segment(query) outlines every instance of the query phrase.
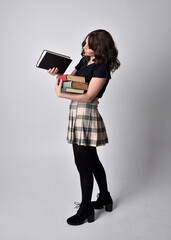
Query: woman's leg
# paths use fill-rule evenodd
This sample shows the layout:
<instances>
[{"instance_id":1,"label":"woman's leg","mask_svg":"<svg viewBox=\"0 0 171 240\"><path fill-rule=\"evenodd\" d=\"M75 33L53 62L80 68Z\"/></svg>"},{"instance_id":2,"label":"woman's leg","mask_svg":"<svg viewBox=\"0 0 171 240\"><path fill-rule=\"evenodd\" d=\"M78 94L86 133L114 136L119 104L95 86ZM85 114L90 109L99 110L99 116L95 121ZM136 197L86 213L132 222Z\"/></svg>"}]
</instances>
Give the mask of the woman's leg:
<instances>
[{"instance_id":1,"label":"woman's leg","mask_svg":"<svg viewBox=\"0 0 171 240\"><path fill-rule=\"evenodd\" d=\"M91 200L93 187L93 183L92 164L92 151L90 147L83 146L75 144L73 144L73 148L75 160L76 165L80 175L80 179L82 195L82 205L89 205L91 204Z\"/></svg>"},{"instance_id":2,"label":"woman's leg","mask_svg":"<svg viewBox=\"0 0 171 240\"><path fill-rule=\"evenodd\" d=\"M108 192L107 181L106 174L103 166L99 159L97 152L97 151L96 147L93 147L92 152L93 150L92 159L92 169L94 176L96 180L101 194L106 194Z\"/></svg>"},{"instance_id":3,"label":"woman's leg","mask_svg":"<svg viewBox=\"0 0 171 240\"><path fill-rule=\"evenodd\" d=\"M87 218L88 222L94 222L94 208L100 208L104 206L108 207L108 202L107 204L105 199L101 201L101 196L95 203L91 202L91 198L93 189L93 172L97 181L101 192L105 193L107 192L107 188L106 177L104 169L98 158L96 150L96 148L94 147L81 146L76 144L73 144L73 148L75 160L76 165L80 175L81 188L82 192L82 201L79 209L75 215L67 219L68 224L73 225L79 225L83 223ZM110 205L110 209L106 208L106 211L110 210L111 212L111 207Z\"/></svg>"},{"instance_id":4,"label":"woman's leg","mask_svg":"<svg viewBox=\"0 0 171 240\"><path fill-rule=\"evenodd\" d=\"M80 179L82 192L82 203L87 204L89 204L91 201L92 192L93 188L93 174L95 178L99 187L100 193L104 196L108 191L106 176L106 174L102 164L101 163L97 154L97 152L96 147L90 147L74 144L73 147L75 159L75 162L80 175Z\"/></svg>"},{"instance_id":5,"label":"woman's leg","mask_svg":"<svg viewBox=\"0 0 171 240\"><path fill-rule=\"evenodd\" d=\"M91 165L91 154L89 150L87 147L74 144L73 147L74 154L75 158L75 162L80 175L80 179L82 194L82 201L78 210L76 214L72 216L67 219L67 223L71 225L78 225L82 224L86 220L89 222L94 222L94 215L95 217L94 207L92 206L91 199L93 187L93 177Z\"/></svg>"}]
</instances>

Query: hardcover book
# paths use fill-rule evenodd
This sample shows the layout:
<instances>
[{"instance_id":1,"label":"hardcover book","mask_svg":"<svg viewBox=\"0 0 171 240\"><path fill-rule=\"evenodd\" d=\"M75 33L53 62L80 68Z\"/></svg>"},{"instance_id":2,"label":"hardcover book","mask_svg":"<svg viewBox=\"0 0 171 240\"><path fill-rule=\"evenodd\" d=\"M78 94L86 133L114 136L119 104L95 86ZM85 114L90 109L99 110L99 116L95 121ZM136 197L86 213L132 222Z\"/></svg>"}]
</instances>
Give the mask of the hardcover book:
<instances>
[{"instance_id":1,"label":"hardcover book","mask_svg":"<svg viewBox=\"0 0 171 240\"><path fill-rule=\"evenodd\" d=\"M88 83L79 82L71 81L66 81L68 82L63 82L62 87L65 88L72 88L84 90L88 90Z\"/></svg>"},{"instance_id":2,"label":"hardcover book","mask_svg":"<svg viewBox=\"0 0 171 240\"><path fill-rule=\"evenodd\" d=\"M80 76L70 75L64 74L66 75L61 75L57 76L58 81L59 80L62 80L63 82L68 81L72 81L85 83L85 77Z\"/></svg>"},{"instance_id":3,"label":"hardcover book","mask_svg":"<svg viewBox=\"0 0 171 240\"><path fill-rule=\"evenodd\" d=\"M84 90L78 89L70 88L62 88L61 91L65 93L71 93L82 94L86 91Z\"/></svg>"},{"instance_id":4,"label":"hardcover book","mask_svg":"<svg viewBox=\"0 0 171 240\"><path fill-rule=\"evenodd\" d=\"M63 74L66 70L72 61L72 59L68 56L57 53L51 51L45 50L44 49L36 65L36 67L48 70L49 69L55 67L59 68L58 73Z\"/></svg>"}]
</instances>

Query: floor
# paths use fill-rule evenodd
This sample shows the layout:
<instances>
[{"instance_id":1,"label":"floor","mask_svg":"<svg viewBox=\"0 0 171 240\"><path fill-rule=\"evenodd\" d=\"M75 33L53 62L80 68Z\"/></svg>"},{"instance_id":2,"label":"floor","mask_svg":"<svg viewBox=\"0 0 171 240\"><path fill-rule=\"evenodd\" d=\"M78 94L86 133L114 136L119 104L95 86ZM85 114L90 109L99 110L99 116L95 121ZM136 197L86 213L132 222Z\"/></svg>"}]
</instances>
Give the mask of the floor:
<instances>
[{"instance_id":1,"label":"floor","mask_svg":"<svg viewBox=\"0 0 171 240\"><path fill-rule=\"evenodd\" d=\"M162 181L155 177L143 188L133 194L124 194L118 191L112 193L114 201L114 210L110 213L103 210L96 210L96 220L92 223L86 223L80 226L71 226L66 223L66 219L75 213L74 205L74 201L79 201L78 178L74 165L69 165L67 171L68 178L64 184L62 181L64 160L59 161L57 166L55 158L46 165L46 157L41 158L41 166L38 158L32 159L28 155L23 163L23 169L20 171L22 157L16 158L16 165L20 162L16 169L10 169L10 165L8 166L9 176L3 177L5 188L3 188L0 199L1 203L0 212L0 240L53 240L57 239L64 240L70 239L71 240L80 239L84 240L91 239L106 240L110 239L123 240L168 240L171 236L171 213L170 200L171 194L169 190L169 181ZM94 192L93 198L96 197ZM59 170L57 175L57 169Z\"/></svg>"}]
</instances>

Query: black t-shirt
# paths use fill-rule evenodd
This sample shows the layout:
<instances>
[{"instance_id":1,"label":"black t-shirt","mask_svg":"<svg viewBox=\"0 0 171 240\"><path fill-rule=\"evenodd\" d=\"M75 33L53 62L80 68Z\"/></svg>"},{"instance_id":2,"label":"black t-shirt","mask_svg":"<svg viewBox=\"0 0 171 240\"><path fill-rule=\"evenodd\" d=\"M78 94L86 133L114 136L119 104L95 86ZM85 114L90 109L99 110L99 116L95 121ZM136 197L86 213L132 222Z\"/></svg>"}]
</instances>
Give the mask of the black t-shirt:
<instances>
[{"instance_id":1,"label":"black t-shirt","mask_svg":"<svg viewBox=\"0 0 171 240\"><path fill-rule=\"evenodd\" d=\"M103 78L107 78L107 79L103 87L100 91L96 97L99 98L101 98L103 95L108 84L109 80L111 77L110 72L106 65L104 64L97 64L93 63L89 65L86 64L88 64L86 60L83 57L78 64L75 67L77 71L75 74L77 76L81 76L85 77L87 83L89 83L90 82L92 77Z\"/></svg>"}]
</instances>

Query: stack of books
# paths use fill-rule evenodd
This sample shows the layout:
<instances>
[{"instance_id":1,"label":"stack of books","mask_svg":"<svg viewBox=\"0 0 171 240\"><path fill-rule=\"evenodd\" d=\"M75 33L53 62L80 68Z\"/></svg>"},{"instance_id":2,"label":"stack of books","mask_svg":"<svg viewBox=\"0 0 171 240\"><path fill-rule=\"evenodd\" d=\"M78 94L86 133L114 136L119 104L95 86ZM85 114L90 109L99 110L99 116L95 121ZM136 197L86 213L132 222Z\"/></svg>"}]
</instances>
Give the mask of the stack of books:
<instances>
[{"instance_id":1,"label":"stack of books","mask_svg":"<svg viewBox=\"0 0 171 240\"><path fill-rule=\"evenodd\" d=\"M76 93L81 94L85 93L88 89L88 83L85 82L85 77L69 75L60 75L56 78L60 81L61 80L63 81L62 86L62 92L69 93Z\"/></svg>"}]
</instances>

